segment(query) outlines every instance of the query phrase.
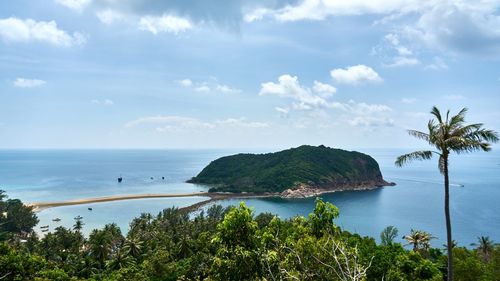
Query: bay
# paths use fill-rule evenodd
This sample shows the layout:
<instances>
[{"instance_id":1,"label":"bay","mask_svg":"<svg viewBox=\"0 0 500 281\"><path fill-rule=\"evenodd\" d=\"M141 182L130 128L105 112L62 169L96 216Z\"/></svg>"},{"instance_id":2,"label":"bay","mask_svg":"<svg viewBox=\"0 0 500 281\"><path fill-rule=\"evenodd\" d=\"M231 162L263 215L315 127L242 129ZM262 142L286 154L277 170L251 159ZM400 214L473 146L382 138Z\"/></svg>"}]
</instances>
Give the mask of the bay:
<instances>
[{"instance_id":1,"label":"bay","mask_svg":"<svg viewBox=\"0 0 500 281\"><path fill-rule=\"evenodd\" d=\"M19 198L26 202L55 201L121 194L198 192L208 190L206 186L189 184L184 181L196 174L211 161L221 156L242 152L262 152L266 151L208 150L0 150L0 189L6 190L10 198ZM411 150L393 149L355 149L370 155L376 159L386 180L396 182L396 186L367 191L339 192L321 195L323 199L338 206L341 214L336 223L347 230L376 238L385 226L394 225L400 230L400 236L409 232L411 228L425 230L437 237L431 244L440 247L445 239L442 178L437 169L437 160L413 163L403 168L394 167L394 161L397 156ZM461 245L467 246L476 240L477 236L488 236L495 241L500 241L500 154L494 151L490 153L474 153L451 158L451 210L454 239ZM84 217L84 234L107 223L116 222L125 233L130 221L144 212L155 214L167 207L183 207L202 201L203 197L187 198L143 199L51 208L38 213L42 225L50 225L51 229L60 225L70 227L73 223L73 217L80 215ZM257 213L270 212L286 218L298 215L306 215L313 210L315 198L286 200L275 198L245 200ZM225 206L238 204L241 200L234 199L216 202ZM125 178L121 184L116 181L119 175ZM61 218L61 223L52 222L53 218Z\"/></svg>"}]
</instances>

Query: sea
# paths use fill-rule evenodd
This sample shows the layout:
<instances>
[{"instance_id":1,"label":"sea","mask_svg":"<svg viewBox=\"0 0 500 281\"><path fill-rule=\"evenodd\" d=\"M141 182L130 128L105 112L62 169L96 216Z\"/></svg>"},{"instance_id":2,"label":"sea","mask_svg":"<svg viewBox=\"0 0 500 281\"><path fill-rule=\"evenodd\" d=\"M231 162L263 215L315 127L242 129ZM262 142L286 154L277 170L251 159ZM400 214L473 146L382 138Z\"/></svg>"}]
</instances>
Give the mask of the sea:
<instances>
[{"instance_id":1,"label":"sea","mask_svg":"<svg viewBox=\"0 0 500 281\"><path fill-rule=\"evenodd\" d=\"M180 150L0 150L0 189L5 190L10 199L18 198L27 203L68 200L122 194L203 192L208 190L207 186L185 183L188 179L196 175L210 162L222 156L243 152L259 153L268 152L273 150L238 150L234 149L202 150ZM379 164L384 178L398 185L371 190L338 192L321 195L322 199L332 203L340 209L340 215L334 222L346 230L373 237L378 241L380 233L386 226L396 226L400 232L397 241L404 243L402 236L414 229L430 232L436 238L432 240L433 247L442 247L446 239L444 212L444 191L442 175L438 172L437 159L421 162L414 162L402 169L393 165L397 156L412 151L408 149L355 149L374 157ZM482 152L452 156L450 163L451 214L454 240L461 246L469 247L480 236L489 236L494 242L500 242L500 151ZM128 230L130 221L142 213L156 214L166 207L185 207L208 199L202 196L179 198L140 199L58 207L46 209L37 213L40 222L35 231L43 236L40 226L48 225L50 231L59 226L72 227L76 216L83 217L84 226L83 231L86 236L94 229L101 228L108 223L116 223L125 234ZM282 218L297 216L306 216L314 210L315 198L296 199L260 198L243 200L255 213L270 212ZM240 204L241 198L215 202L224 206ZM122 177L123 181L118 184L117 177Z\"/></svg>"}]
</instances>

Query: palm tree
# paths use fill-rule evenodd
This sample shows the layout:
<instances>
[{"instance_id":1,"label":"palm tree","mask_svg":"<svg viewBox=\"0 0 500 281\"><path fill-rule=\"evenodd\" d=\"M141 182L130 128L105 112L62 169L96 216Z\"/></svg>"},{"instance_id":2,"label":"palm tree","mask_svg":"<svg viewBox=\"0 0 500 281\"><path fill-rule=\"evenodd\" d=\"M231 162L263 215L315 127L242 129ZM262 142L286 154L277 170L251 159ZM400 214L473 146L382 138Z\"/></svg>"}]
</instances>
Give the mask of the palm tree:
<instances>
[{"instance_id":1,"label":"palm tree","mask_svg":"<svg viewBox=\"0 0 500 281\"><path fill-rule=\"evenodd\" d=\"M125 241L123 249L127 255L129 255L136 259L140 257L142 253L143 241L140 240L135 237L131 237L131 238Z\"/></svg>"},{"instance_id":2,"label":"palm tree","mask_svg":"<svg viewBox=\"0 0 500 281\"><path fill-rule=\"evenodd\" d=\"M106 260L110 257L112 249L112 238L107 231L94 229L89 237L90 253L93 258L99 263L101 269L103 269Z\"/></svg>"},{"instance_id":3,"label":"palm tree","mask_svg":"<svg viewBox=\"0 0 500 281\"><path fill-rule=\"evenodd\" d=\"M393 244L394 240L397 236L398 234L398 230L396 227L392 226L388 226L381 232L380 236L381 240L381 244L385 246L388 246Z\"/></svg>"},{"instance_id":4,"label":"palm tree","mask_svg":"<svg viewBox=\"0 0 500 281\"><path fill-rule=\"evenodd\" d=\"M83 218L80 216L78 216L74 218L75 222L75 224L73 226L73 230L79 233L80 233L82 229L84 224L82 220Z\"/></svg>"},{"instance_id":5,"label":"palm tree","mask_svg":"<svg viewBox=\"0 0 500 281\"><path fill-rule=\"evenodd\" d=\"M478 237L478 243L473 243L470 245L477 246L477 251L482 257L484 262L489 262L491 254L493 250L494 246L494 242L487 236L480 236L482 237Z\"/></svg>"},{"instance_id":6,"label":"palm tree","mask_svg":"<svg viewBox=\"0 0 500 281\"><path fill-rule=\"evenodd\" d=\"M450 117L450 111L448 110L444 119L438 108L433 107L431 113L435 118L428 122L428 133L412 130L407 131L410 135L425 141L438 151L432 150L417 151L399 156L395 163L398 167L414 160L426 160L431 159L433 155L439 156L438 165L440 171L444 177L445 196L444 201L445 216L446 220L448 259L448 281L453 280L452 238L451 222L449 208L449 176L448 169L450 153L454 152L458 154L477 151L491 151L491 143L498 141L498 135L495 131L484 129L482 123L469 124L465 124L465 116L467 109L463 108L458 114Z\"/></svg>"},{"instance_id":7,"label":"palm tree","mask_svg":"<svg viewBox=\"0 0 500 281\"><path fill-rule=\"evenodd\" d=\"M123 268L125 268L131 266L134 262L134 260L120 249L118 250L117 250L112 259L106 261L106 268L112 270L117 270Z\"/></svg>"},{"instance_id":8,"label":"palm tree","mask_svg":"<svg viewBox=\"0 0 500 281\"><path fill-rule=\"evenodd\" d=\"M424 231L416 230L411 229L410 234L407 235L403 237L409 243L406 245L413 245L413 251L416 252L422 252L427 251L430 247L430 240L435 238L429 233Z\"/></svg>"}]
</instances>

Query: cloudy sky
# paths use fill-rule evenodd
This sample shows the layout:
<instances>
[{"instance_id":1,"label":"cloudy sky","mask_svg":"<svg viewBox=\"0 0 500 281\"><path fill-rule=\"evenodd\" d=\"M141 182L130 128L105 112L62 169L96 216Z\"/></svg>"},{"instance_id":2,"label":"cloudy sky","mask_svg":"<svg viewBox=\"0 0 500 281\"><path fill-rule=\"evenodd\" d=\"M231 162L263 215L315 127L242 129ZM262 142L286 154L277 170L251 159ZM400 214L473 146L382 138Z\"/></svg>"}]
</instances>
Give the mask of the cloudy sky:
<instances>
[{"instance_id":1,"label":"cloudy sky","mask_svg":"<svg viewBox=\"0 0 500 281\"><path fill-rule=\"evenodd\" d=\"M469 122L483 122L490 128L500 130L500 0L428 0L310 0L270 1L230 0L208 1L200 0L159 1L149 0L18 0L0 2L0 148L280 148L306 144L322 144L343 148L409 147L422 145L405 134L406 128L423 129L430 116L428 112L433 105L456 111L463 107L470 108Z\"/></svg>"}]
</instances>

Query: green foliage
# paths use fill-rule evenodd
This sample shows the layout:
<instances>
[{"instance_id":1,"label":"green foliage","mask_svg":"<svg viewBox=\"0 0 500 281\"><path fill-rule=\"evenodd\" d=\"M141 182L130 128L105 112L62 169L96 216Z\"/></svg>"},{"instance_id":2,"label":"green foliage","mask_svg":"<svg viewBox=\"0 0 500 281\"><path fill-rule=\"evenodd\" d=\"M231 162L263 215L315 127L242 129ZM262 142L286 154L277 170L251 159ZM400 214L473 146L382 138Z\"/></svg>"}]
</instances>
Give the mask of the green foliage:
<instances>
[{"instance_id":1,"label":"green foliage","mask_svg":"<svg viewBox=\"0 0 500 281\"><path fill-rule=\"evenodd\" d=\"M313 213L309 214L309 221L310 219L312 233L317 237L321 236L323 232L330 233L334 231L335 225L333 221L334 218L338 217L339 211L337 207L330 203L322 201L319 197L316 200L316 205Z\"/></svg>"},{"instance_id":2,"label":"green foliage","mask_svg":"<svg viewBox=\"0 0 500 281\"><path fill-rule=\"evenodd\" d=\"M274 153L262 154L239 154L220 158L212 162L195 177L188 182L209 184L215 186L210 189L211 193L217 191L240 192L280 192L300 184L306 184L318 186L325 185L344 185L350 183L354 184L369 181L383 182L378 163L370 156L357 152L330 148L323 146L316 147L305 145L298 147Z\"/></svg>"},{"instance_id":3,"label":"green foliage","mask_svg":"<svg viewBox=\"0 0 500 281\"><path fill-rule=\"evenodd\" d=\"M437 265L433 263L429 260L425 259L418 253L414 252L404 253L397 256L394 264L389 270L386 276L386 280L391 281L395 280L402 281L415 281L426 280L439 281L443 280L441 273Z\"/></svg>"},{"instance_id":4,"label":"green foliage","mask_svg":"<svg viewBox=\"0 0 500 281\"><path fill-rule=\"evenodd\" d=\"M57 228L40 239L30 233L22 243L18 240L0 243L0 280L107 280L112 281L131 280L239 280L386 280L390 281L421 280L443 280L446 270L446 258L439 249L430 248L425 251L406 251L401 244L393 242L378 246L374 239L343 231L335 225L334 220L340 212L333 204L317 199L315 209L307 218L300 216L284 220L265 212L255 217L253 211L242 202L238 207L224 208L218 205L212 206L192 217L176 208L165 209L156 216L142 214L131 222L126 238L115 224L108 224L104 228L92 231L88 239L81 235L79 229ZM500 281L500 247L485 237L476 249L454 248L456 280Z\"/></svg>"},{"instance_id":5,"label":"green foliage","mask_svg":"<svg viewBox=\"0 0 500 281\"><path fill-rule=\"evenodd\" d=\"M32 208L25 205L18 199L9 199L5 200L7 197L4 191L0 189L0 242L9 238L25 237L32 232L33 228L39 221Z\"/></svg>"},{"instance_id":6,"label":"green foliage","mask_svg":"<svg viewBox=\"0 0 500 281\"><path fill-rule=\"evenodd\" d=\"M388 226L381 232L380 236L381 242L382 245L387 246L391 245L394 243L394 239L398 236L398 230L396 227L392 226Z\"/></svg>"},{"instance_id":7,"label":"green foliage","mask_svg":"<svg viewBox=\"0 0 500 281\"><path fill-rule=\"evenodd\" d=\"M413 251L415 252L419 252L422 254L427 255L430 248L430 240L435 238L429 233L424 231L411 229L411 233L403 237L405 238L403 239L407 240L408 244L406 245L412 245L413 247Z\"/></svg>"},{"instance_id":8,"label":"green foliage","mask_svg":"<svg viewBox=\"0 0 500 281\"><path fill-rule=\"evenodd\" d=\"M238 208L234 208L227 213L224 219L217 227L217 232L213 241L218 247L213 263L211 272L215 280L251 280L257 277L261 268L256 233L258 229L258 224L253 218L253 211L242 202Z\"/></svg>"}]
</instances>

